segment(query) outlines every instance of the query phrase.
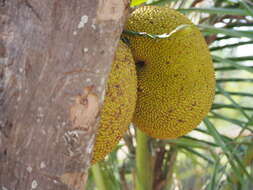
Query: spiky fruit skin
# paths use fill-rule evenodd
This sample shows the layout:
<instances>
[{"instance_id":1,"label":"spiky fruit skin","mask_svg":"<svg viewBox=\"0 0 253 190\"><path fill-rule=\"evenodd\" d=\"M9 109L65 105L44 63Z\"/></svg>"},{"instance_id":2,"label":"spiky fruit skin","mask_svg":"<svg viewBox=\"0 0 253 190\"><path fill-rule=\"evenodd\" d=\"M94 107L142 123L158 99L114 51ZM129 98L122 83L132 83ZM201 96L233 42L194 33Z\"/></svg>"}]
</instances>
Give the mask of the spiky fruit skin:
<instances>
[{"instance_id":1,"label":"spiky fruit skin","mask_svg":"<svg viewBox=\"0 0 253 190\"><path fill-rule=\"evenodd\" d=\"M185 134L192 130L201 122L208 112L211 107L214 96L215 88L215 79L214 70L211 57L206 43L201 33L194 25L178 31L168 38L162 39L153 39L141 36L131 35L124 35L128 38L133 55L137 65L137 76L138 84L136 109L134 114L133 123L144 132L150 136L157 138L164 139L176 138ZM137 32L145 32L151 34L160 34L169 33L179 26L185 24L192 25L191 21L177 11L165 7L147 6L138 9L133 12L127 22L125 29ZM143 61L144 65L138 67L138 61Z\"/></svg>"},{"instance_id":2,"label":"spiky fruit skin","mask_svg":"<svg viewBox=\"0 0 253 190\"><path fill-rule=\"evenodd\" d=\"M106 155L112 151L128 128L128 127L131 122L135 108L136 103L136 99L137 79L136 72L135 63L132 56L131 51L127 45L120 41L117 48L115 56L107 82L105 98L101 113L100 126L99 126L93 151L93 157L92 162L93 164L103 159Z\"/></svg>"}]
</instances>

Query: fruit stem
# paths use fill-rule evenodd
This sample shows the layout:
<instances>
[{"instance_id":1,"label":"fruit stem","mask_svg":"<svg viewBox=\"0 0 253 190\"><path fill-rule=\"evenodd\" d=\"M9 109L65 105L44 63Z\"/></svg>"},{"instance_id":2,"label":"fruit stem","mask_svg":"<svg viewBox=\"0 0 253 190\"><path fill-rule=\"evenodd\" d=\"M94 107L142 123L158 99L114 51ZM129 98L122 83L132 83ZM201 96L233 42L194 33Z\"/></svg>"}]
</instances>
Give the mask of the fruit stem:
<instances>
[{"instance_id":1,"label":"fruit stem","mask_svg":"<svg viewBox=\"0 0 253 190\"><path fill-rule=\"evenodd\" d=\"M152 190L153 177L152 174L152 157L149 144L150 140L150 138L138 129L136 129L137 144L136 151L136 190Z\"/></svg>"},{"instance_id":2,"label":"fruit stem","mask_svg":"<svg viewBox=\"0 0 253 190\"><path fill-rule=\"evenodd\" d=\"M94 164L91 168L95 183L98 190L105 190L107 189L106 186L103 176L99 163L95 163L97 164Z\"/></svg>"}]
</instances>

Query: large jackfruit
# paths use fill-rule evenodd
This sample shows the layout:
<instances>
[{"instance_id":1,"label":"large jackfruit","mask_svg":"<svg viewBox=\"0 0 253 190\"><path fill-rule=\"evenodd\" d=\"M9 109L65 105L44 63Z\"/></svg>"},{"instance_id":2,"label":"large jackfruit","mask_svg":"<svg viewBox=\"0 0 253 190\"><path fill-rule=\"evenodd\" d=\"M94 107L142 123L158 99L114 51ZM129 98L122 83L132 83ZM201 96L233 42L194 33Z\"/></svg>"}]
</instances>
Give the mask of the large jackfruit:
<instances>
[{"instance_id":1,"label":"large jackfruit","mask_svg":"<svg viewBox=\"0 0 253 190\"><path fill-rule=\"evenodd\" d=\"M93 151L93 156L92 163L102 160L106 155L112 151L122 137L131 122L135 107L136 103L136 99L137 79L135 65L131 52L127 45L120 41L117 48L113 64L108 78L104 103L101 112L100 126L99 127Z\"/></svg>"},{"instance_id":2,"label":"large jackfruit","mask_svg":"<svg viewBox=\"0 0 253 190\"><path fill-rule=\"evenodd\" d=\"M158 39L153 39L148 37L128 34L123 36L129 40L130 47L137 65L137 78L138 82L136 110L133 119L133 123L144 132L152 137L164 139L175 138L183 135L195 128L203 119L206 115L211 107L214 96L215 82L214 70L211 57L206 43L200 31L182 14L174 10L165 7L147 6L136 9L130 16L124 29L136 32L145 32L149 34L162 35L160 34L170 33L180 26L189 25L189 27L183 27L168 38Z\"/></svg>"}]
</instances>

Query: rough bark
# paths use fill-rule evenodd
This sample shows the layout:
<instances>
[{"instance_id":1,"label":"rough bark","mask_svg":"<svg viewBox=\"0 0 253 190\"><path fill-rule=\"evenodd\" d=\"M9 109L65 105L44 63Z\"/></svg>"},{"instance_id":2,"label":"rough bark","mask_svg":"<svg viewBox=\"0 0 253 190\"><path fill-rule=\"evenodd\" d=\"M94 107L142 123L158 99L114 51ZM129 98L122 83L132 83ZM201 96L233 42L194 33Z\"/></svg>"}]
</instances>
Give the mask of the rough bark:
<instances>
[{"instance_id":1,"label":"rough bark","mask_svg":"<svg viewBox=\"0 0 253 190\"><path fill-rule=\"evenodd\" d=\"M127 14L128 6L128 0L0 0L0 189L7 190L20 190L35 189L52 190L83 189L85 184L86 172L89 167L95 134L99 120L99 111L103 102L106 78L110 68L116 46Z\"/></svg>"}]
</instances>

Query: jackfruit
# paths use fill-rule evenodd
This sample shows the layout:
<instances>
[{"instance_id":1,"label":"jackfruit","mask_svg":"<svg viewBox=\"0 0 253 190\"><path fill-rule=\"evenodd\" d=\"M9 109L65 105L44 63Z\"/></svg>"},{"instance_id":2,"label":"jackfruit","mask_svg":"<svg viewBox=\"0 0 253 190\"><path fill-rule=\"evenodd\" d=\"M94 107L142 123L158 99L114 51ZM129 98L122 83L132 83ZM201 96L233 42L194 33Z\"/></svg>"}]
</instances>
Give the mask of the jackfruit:
<instances>
[{"instance_id":1,"label":"jackfruit","mask_svg":"<svg viewBox=\"0 0 253 190\"><path fill-rule=\"evenodd\" d=\"M131 51L127 45L120 41L118 45L113 63L108 78L107 83L104 103L101 112L100 126L99 126L93 151L93 155L92 162L93 164L103 159L106 155L112 151L128 128L128 127L131 122L133 115L136 103L137 93L136 91L137 87L137 79L136 72L135 63L132 56Z\"/></svg>"},{"instance_id":2,"label":"jackfruit","mask_svg":"<svg viewBox=\"0 0 253 190\"><path fill-rule=\"evenodd\" d=\"M166 7L146 6L137 9L131 14L124 29L134 32L142 32L155 35L169 34L179 27L185 25L190 27L183 27L167 38L153 39L149 37L137 35L123 34L128 41L131 49L137 66L137 79L138 83L137 96L137 102L135 112L133 119L133 124L139 128L149 136L162 139L166 139L175 138L184 135L194 129L203 119L211 108L215 90L215 79L214 70L211 57L206 43L200 31L184 15L172 9Z\"/></svg>"}]
</instances>

